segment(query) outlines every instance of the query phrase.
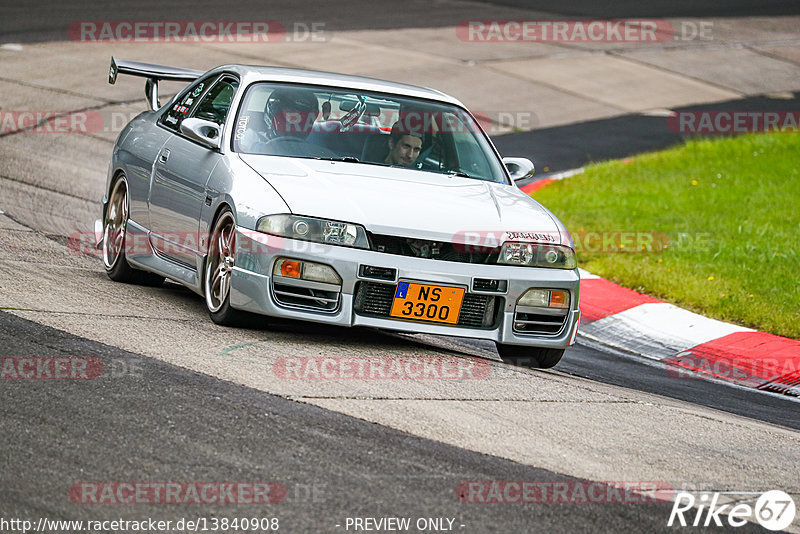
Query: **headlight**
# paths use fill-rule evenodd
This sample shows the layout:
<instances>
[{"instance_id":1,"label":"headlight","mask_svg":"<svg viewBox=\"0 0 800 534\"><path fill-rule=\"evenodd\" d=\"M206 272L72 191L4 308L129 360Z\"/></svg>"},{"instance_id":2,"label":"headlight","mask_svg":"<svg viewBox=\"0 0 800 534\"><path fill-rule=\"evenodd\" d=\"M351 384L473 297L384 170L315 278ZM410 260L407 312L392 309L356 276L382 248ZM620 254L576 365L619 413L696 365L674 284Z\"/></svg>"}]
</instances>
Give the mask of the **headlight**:
<instances>
[{"instance_id":1,"label":"headlight","mask_svg":"<svg viewBox=\"0 0 800 534\"><path fill-rule=\"evenodd\" d=\"M342 222L295 215L282 214L262 217L257 223L256 230L262 232L287 238L316 242L320 243L368 249L369 245L364 227L356 224Z\"/></svg>"},{"instance_id":2,"label":"headlight","mask_svg":"<svg viewBox=\"0 0 800 534\"><path fill-rule=\"evenodd\" d=\"M575 269L576 265L574 250L565 246L531 243L505 242L499 256L498 263L503 264L564 269Z\"/></svg>"},{"instance_id":3,"label":"headlight","mask_svg":"<svg viewBox=\"0 0 800 534\"><path fill-rule=\"evenodd\" d=\"M324 264L286 258L279 258L276 262L273 268L273 275L288 278L300 279L338 285L342 285L342 279L331 266Z\"/></svg>"},{"instance_id":4,"label":"headlight","mask_svg":"<svg viewBox=\"0 0 800 534\"><path fill-rule=\"evenodd\" d=\"M565 290L535 289L529 289L517 302L518 306L534 307L557 308L565 309L569 308L569 292Z\"/></svg>"}]
</instances>

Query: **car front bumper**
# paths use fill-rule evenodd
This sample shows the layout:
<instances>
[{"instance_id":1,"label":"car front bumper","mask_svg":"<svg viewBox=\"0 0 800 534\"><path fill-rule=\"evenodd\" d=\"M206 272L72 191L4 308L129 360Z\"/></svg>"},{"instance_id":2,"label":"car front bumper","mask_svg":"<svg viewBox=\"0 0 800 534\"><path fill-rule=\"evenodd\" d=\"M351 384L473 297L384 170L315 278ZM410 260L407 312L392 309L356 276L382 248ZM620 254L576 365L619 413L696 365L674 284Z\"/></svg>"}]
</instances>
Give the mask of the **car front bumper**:
<instances>
[{"instance_id":1,"label":"car front bumper","mask_svg":"<svg viewBox=\"0 0 800 534\"><path fill-rule=\"evenodd\" d=\"M492 340L501 344L562 348L574 343L580 316L578 307L580 278L577 269L568 270L462 263L396 255L360 249L326 245L270 236L238 227L236 265L232 271L230 301L234 308L266 315L345 326L365 326L412 333L422 333ZM464 287L476 302L494 301L492 324L474 325L449 325L389 318L388 314L363 313L356 300L364 301L364 295L357 296L369 284L392 295L399 280L439 285ZM275 282L286 282L284 278L272 275L274 263L279 257L330 265L343 280L335 304L330 303L330 309L320 309L288 304L276 292ZM545 334L521 332L514 329L516 302L523 293L532 288L568 290L570 297L569 307L562 326L555 332ZM364 265L395 270L394 279L386 280L362 275L360 267ZM506 281L506 291L479 291L474 286L475 278ZM311 287L331 290L332 286L310 283Z\"/></svg>"}]
</instances>

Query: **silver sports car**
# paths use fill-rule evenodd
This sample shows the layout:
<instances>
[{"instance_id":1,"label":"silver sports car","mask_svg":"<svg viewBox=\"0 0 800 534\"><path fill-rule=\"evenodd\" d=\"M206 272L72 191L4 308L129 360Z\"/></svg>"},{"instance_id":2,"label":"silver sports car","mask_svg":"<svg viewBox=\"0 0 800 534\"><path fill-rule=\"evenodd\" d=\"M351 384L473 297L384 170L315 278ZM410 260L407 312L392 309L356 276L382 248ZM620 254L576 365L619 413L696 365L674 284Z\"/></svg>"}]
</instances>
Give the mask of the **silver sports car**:
<instances>
[{"instance_id":1,"label":"silver sports car","mask_svg":"<svg viewBox=\"0 0 800 534\"><path fill-rule=\"evenodd\" d=\"M457 99L435 90L362 77L284 68L226 65L206 72L111 59L110 84L121 74L145 77L148 109L124 127L114 146L103 204L103 217L96 224L106 270L112 281L159 284L166 278L184 285L203 296L213 322L228 325L270 316L341 325L494 340L502 360L521 365L552 368L575 338L579 321L579 279L572 240L560 220L517 187L513 181L533 174L533 164L525 158L502 158L474 118ZM162 107L158 95L159 80L187 81L188 85Z\"/></svg>"}]
</instances>

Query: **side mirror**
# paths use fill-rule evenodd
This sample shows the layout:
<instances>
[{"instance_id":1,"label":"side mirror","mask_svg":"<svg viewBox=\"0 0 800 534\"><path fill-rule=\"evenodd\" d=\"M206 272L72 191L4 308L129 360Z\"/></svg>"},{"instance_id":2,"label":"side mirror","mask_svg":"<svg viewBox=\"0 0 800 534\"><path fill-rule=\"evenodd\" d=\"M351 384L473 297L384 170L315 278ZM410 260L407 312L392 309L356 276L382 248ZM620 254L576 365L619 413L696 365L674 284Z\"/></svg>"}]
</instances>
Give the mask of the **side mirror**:
<instances>
[{"instance_id":1,"label":"side mirror","mask_svg":"<svg viewBox=\"0 0 800 534\"><path fill-rule=\"evenodd\" d=\"M535 169L534 164L527 158L504 157L502 160L514 182L523 178L533 176Z\"/></svg>"},{"instance_id":2,"label":"side mirror","mask_svg":"<svg viewBox=\"0 0 800 534\"><path fill-rule=\"evenodd\" d=\"M213 122L196 118L186 118L181 123L180 130L188 137L212 149L219 149L221 142L220 138L221 134L221 130L220 126Z\"/></svg>"}]
</instances>

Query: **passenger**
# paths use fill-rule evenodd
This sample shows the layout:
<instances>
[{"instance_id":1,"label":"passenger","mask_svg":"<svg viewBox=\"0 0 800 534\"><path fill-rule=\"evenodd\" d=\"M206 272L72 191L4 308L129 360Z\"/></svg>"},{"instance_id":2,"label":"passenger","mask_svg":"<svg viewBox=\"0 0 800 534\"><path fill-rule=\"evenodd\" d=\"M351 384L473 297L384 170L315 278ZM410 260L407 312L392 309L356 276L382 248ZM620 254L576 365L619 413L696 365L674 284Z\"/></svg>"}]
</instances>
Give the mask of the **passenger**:
<instances>
[{"instance_id":1,"label":"passenger","mask_svg":"<svg viewBox=\"0 0 800 534\"><path fill-rule=\"evenodd\" d=\"M388 141L389 147L389 153L385 160L386 163L407 167L413 167L419 155L423 143L422 134L415 131L411 131L407 129L398 121L393 125L390 137Z\"/></svg>"}]
</instances>

